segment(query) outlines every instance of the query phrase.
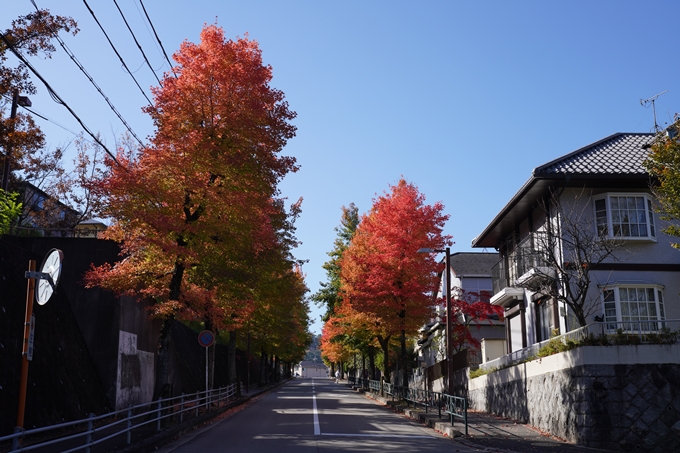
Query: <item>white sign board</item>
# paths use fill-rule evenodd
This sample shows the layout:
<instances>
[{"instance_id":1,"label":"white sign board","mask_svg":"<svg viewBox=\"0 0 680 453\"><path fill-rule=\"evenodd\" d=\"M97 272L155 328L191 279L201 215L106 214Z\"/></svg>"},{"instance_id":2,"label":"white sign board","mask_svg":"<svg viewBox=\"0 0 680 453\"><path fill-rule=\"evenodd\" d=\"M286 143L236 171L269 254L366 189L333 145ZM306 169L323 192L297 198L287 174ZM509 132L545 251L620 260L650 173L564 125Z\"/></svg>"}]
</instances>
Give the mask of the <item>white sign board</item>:
<instances>
[{"instance_id":1,"label":"white sign board","mask_svg":"<svg viewBox=\"0 0 680 453\"><path fill-rule=\"evenodd\" d=\"M35 321L35 316L33 315L31 316L29 336L28 338L27 359L28 361L32 361L33 352L34 348L34 343Z\"/></svg>"}]
</instances>

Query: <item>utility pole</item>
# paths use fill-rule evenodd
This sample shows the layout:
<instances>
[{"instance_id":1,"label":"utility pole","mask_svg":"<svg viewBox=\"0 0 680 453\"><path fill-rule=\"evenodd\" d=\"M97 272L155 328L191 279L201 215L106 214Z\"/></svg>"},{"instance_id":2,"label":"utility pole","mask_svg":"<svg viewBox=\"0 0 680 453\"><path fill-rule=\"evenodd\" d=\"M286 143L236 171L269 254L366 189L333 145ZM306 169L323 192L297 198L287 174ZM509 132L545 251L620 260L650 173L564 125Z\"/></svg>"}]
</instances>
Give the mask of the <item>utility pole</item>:
<instances>
[{"instance_id":1,"label":"utility pole","mask_svg":"<svg viewBox=\"0 0 680 453\"><path fill-rule=\"evenodd\" d=\"M451 270L450 247L446 247L445 252L446 292L445 291L446 303L446 343L447 373L447 392L449 395L453 395L453 381L452 338L452 315L451 286L450 282L451 276Z\"/></svg>"},{"instance_id":2,"label":"utility pole","mask_svg":"<svg viewBox=\"0 0 680 453\"><path fill-rule=\"evenodd\" d=\"M11 139L6 139L5 152L3 169L2 190L6 192L8 188L10 165L12 147L12 143ZM16 117L18 106L29 107L33 104L27 96L19 96L19 92L15 89L13 92L11 108L10 119L12 122ZM13 124L10 131L14 132L14 128Z\"/></svg>"},{"instance_id":3,"label":"utility pole","mask_svg":"<svg viewBox=\"0 0 680 453\"><path fill-rule=\"evenodd\" d=\"M445 253L445 280L443 277L441 282L447 286L444 290L446 304L445 308L446 312L446 323L445 327L446 345L446 368L447 378L446 393L453 396L453 372L452 349L453 338L452 335L452 313L451 286L450 282L451 274L451 267L450 258L451 260L450 246L444 249L438 250L427 248L421 248L416 253Z\"/></svg>"}]
</instances>

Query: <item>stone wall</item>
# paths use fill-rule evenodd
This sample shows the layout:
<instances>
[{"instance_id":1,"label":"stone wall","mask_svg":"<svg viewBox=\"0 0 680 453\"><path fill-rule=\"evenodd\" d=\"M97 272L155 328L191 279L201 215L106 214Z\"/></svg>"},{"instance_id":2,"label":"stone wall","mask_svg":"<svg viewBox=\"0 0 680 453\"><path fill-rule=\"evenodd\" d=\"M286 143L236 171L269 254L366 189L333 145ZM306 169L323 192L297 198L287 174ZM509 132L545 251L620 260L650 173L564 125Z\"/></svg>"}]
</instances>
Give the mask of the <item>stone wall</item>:
<instances>
[{"instance_id":1,"label":"stone wall","mask_svg":"<svg viewBox=\"0 0 680 453\"><path fill-rule=\"evenodd\" d=\"M585 347L519 365L471 380L468 389L470 408L485 411L527 423L551 434L584 446L619 451L640 451L657 452L680 451L680 346L641 345L632 346Z\"/></svg>"}]
</instances>

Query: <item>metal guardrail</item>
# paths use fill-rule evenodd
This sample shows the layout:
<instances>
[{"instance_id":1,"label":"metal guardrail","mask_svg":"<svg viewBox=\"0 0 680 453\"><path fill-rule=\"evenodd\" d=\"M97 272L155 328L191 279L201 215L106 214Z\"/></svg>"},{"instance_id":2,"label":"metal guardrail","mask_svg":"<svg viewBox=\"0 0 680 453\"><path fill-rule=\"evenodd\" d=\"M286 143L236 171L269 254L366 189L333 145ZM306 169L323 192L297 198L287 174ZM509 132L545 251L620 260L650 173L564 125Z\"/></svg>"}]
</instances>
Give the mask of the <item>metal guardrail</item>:
<instances>
[{"instance_id":1,"label":"metal guardrail","mask_svg":"<svg viewBox=\"0 0 680 453\"><path fill-rule=\"evenodd\" d=\"M441 418L443 412L449 415L452 427L456 418L462 420L465 426L465 435L468 435L467 399L464 398L417 388L397 386L393 384L375 380L358 379L352 378L352 380L348 379L351 384L361 383L362 387L368 389L372 392L392 396L393 400L397 398L413 404L414 409L416 405L425 407L426 414L431 409L436 408L438 412L438 416Z\"/></svg>"},{"instance_id":2,"label":"metal guardrail","mask_svg":"<svg viewBox=\"0 0 680 453\"><path fill-rule=\"evenodd\" d=\"M467 401L466 398L459 397L443 394L446 404L446 413L450 415L451 426L454 426L454 419L458 418L462 419L465 427L465 435L468 435Z\"/></svg>"},{"instance_id":3,"label":"metal guardrail","mask_svg":"<svg viewBox=\"0 0 680 453\"><path fill-rule=\"evenodd\" d=\"M413 404L414 408L417 405L425 408L426 413L428 413L430 408L439 407L441 412L441 393L439 393L422 389L409 387L403 388L403 399Z\"/></svg>"},{"instance_id":4,"label":"metal guardrail","mask_svg":"<svg viewBox=\"0 0 680 453\"><path fill-rule=\"evenodd\" d=\"M497 359L480 364L478 369L489 370L505 368L537 356L540 349L555 341L566 343L568 341L579 342L589 337L603 337L612 344L619 344L627 342L643 344L648 343L661 343L665 342L672 343L680 339L680 320L676 319L664 320L625 321L619 322L611 321L595 322L588 325L519 350L512 352Z\"/></svg>"},{"instance_id":5,"label":"metal guardrail","mask_svg":"<svg viewBox=\"0 0 680 453\"><path fill-rule=\"evenodd\" d=\"M156 425L156 431L160 431L164 420L171 422L175 417L177 423L183 423L185 416L189 413L197 417L201 411L205 413L210 411L212 407L218 408L226 404L239 394L240 384L233 384L227 387L166 399L162 399L97 416L90 414L89 418L19 432L0 438L0 444L6 442L12 442L10 453L31 451L51 445L68 443L63 453L79 451L90 452L90 447L124 434L128 435L126 441L130 445L133 431L147 425ZM39 435L43 436L51 431L57 433L61 430L69 430L75 433L21 446L21 441L28 441L31 436ZM80 441L75 447L73 441Z\"/></svg>"}]
</instances>

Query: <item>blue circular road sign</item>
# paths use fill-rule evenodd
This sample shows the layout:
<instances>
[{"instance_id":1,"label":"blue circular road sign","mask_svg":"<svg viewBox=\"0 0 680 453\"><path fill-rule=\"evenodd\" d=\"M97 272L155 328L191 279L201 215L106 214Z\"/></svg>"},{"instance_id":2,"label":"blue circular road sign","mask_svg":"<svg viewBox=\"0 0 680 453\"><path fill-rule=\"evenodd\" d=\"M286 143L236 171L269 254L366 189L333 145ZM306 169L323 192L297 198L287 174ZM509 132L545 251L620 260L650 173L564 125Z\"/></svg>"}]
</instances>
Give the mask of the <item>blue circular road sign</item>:
<instances>
[{"instance_id":1,"label":"blue circular road sign","mask_svg":"<svg viewBox=\"0 0 680 453\"><path fill-rule=\"evenodd\" d=\"M198 337L198 341L200 345L206 348L214 344L215 339L214 334L210 331L209 330L205 330L200 333Z\"/></svg>"}]
</instances>

